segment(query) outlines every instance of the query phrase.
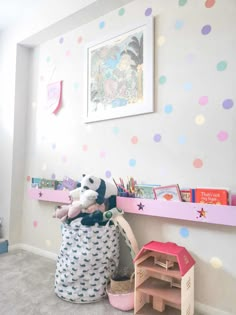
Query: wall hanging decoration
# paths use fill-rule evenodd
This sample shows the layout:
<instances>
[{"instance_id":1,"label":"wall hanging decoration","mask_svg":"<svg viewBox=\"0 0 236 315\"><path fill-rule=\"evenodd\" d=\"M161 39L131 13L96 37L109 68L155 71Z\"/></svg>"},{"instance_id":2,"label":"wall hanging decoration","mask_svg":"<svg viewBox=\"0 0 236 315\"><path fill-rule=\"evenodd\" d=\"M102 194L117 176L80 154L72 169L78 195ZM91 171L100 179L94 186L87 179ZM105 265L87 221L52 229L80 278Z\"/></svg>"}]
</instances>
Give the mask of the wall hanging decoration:
<instances>
[{"instance_id":1,"label":"wall hanging decoration","mask_svg":"<svg viewBox=\"0 0 236 315\"><path fill-rule=\"evenodd\" d=\"M47 110L51 113L52 113L56 114L59 110L61 108L62 102L62 81L58 81L58 82L51 83L47 85L47 95L46 110Z\"/></svg>"},{"instance_id":2,"label":"wall hanging decoration","mask_svg":"<svg viewBox=\"0 0 236 315\"><path fill-rule=\"evenodd\" d=\"M87 64L85 83L86 81L86 89L85 93L86 97L84 117L85 122L91 122L141 114L153 112L153 46L153 18L148 19L145 23L130 27L121 33L108 37L95 43L90 43L86 48L86 66Z\"/></svg>"}]
</instances>

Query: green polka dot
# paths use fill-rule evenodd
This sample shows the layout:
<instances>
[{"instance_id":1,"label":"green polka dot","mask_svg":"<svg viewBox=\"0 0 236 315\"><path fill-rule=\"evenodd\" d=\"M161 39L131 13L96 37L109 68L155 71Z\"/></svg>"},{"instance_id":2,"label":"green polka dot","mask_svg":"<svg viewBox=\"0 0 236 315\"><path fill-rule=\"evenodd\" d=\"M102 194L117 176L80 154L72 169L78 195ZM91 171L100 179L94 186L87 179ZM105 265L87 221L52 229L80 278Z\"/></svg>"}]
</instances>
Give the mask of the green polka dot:
<instances>
[{"instance_id":1,"label":"green polka dot","mask_svg":"<svg viewBox=\"0 0 236 315\"><path fill-rule=\"evenodd\" d=\"M179 6L184 6L187 2L187 0L179 0Z\"/></svg>"},{"instance_id":2,"label":"green polka dot","mask_svg":"<svg viewBox=\"0 0 236 315\"><path fill-rule=\"evenodd\" d=\"M159 79L159 84L165 84L167 79L166 76L161 76Z\"/></svg>"},{"instance_id":3,"label":"green polka dot","mask_svg":"<svg viewBox=\"0 0 236 315\"><path fill-rule=\"evenodd\" d=\"M46 59L46 61L48 64L51 60L51 57L49 55Z\"/></svg>"},{"instance_id":4,"label":"green polka dot","mask_svg":"<svg viewBox=\"0 0 236 315\"><path fill-rule=\"evenodd\" d=\"M227 66L227 62L225 61L220 61L217 65L217 69L218 71L222 71L226 70Z\"/></svg>"},{"instance_id":5,"label":"green polka dot","mask_svg":"<svg viewBox=\"0 0 236 315\"><path fill-rule=\"evenodd\" d=\"M125 9L123 8L121 8L118 13L121 17L122 16L125 14Z\"/></svg>"}]
</instances>

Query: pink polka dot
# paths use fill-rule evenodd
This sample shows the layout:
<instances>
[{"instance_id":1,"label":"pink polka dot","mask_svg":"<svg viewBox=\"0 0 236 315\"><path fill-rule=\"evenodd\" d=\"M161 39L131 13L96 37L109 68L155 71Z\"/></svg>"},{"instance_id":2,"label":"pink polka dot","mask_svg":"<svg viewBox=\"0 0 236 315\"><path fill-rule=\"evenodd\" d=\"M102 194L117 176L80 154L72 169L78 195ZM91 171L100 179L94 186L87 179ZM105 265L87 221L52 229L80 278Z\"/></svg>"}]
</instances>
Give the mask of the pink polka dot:
<instances>
[{"instance_id":1,"label":"pink polka dot","mask_svg":"<svg viewBox=\"0 0 236 315\"><path fill-rule=\"evenodd\" d=\"M37 221L33 221L33 226L36 228L38 226L38 222Z\"/></svg>"},{"instance_id":2,"label":"pink polka dot","mask_svg":"<svg viewBox=\"0 0 236 315\"><path fill-rule=\"evenodd\" d=\"M69 57L71 54L70 50L67 50L66 52L66 56Z\"/></svg>"},{"instance_id":3,"label":"pink polka dot","mask_svg":"<svg viewBox=\"0 0 236 315\"><path fill-rule=\"evenodd\" d=\"M67 156L63 155L62 157L62 161L63 163L67 162Z\"/></svg>"},{"instance_id":4,"label":"pink polka dot","mask_svg":"<svg viewBox=\"0 0 236 315\"><path fill-rule=\"evenodd\" d=\"M199 99L199 104L202 105L206 105L208 102L208 96L201 96Z\"/></svg>"},{"instance_id":5,"label":"pink polka dot","mask_svg":"<svg viewBox=\"0 0 236 315\"><path fill-rule=\"evenodd\" d=\"M106 154L106 152L105 151L101 151L100 153L100 157L103 158L105 158Z\"/></svg>"},{"instance_id":6,"label":"pink polka dot","mask_svg":"<svg viewBox=\"0 0 236 315\"><path fill-rule=\"evenodd\" d=\"M31 178L30 176L27 176L26 179L28 182L32 179Z\"/></svg>"},{"instance_id":7,"label":"pink polka dot","mask_svg":"<svg viewBox=\"0 0 236 315\"><path fill-rule=\"evenodd\" d=\"M138 137L137 136L133 136L131 139L131 141L133 144L137 144L138 140Z\"/></svg>"},{"instance_id":8,"label":"pink polka dot","mask_svg":"<svg viewBox=\"0 0 236 315\"><path fill-rule=\"evenodd\" d=\"M228 138L228 133L225 131L220 131L217 135L218 140L222 142L227 140Z\"/></svg>"},{"instance_id":9,"label":"pink polka dot","mask_svg":"<svg viewBox=\"0 0 236 315\"><path fill-rule=\"evenodd\" d=\"M87 145L83 145L82 148L83 151L87 151L88 150L88 146Z\"/></svg>"},{"instance_id":10,"label":"pink polka dot","mask_svg":"<svg viewBox=\"0 0 236 315\"><path fill-rule=\"evenodd\" d=\"M77 43L80 44L83 40L82 36L79 36L77 40Z\"/></svg>"},{"instance_id":11,"label":"pink polka dot","mask_svg":"<svg viewBox=\"0 0 236 315\"><path fill-rule=\"evenodd\" d=\"M193 166L196 168L201 168L203 165L203 161L200 159L195 159L193 162Z\"/></svg>"},{"instance_id":12,"label":"pink polka dot","mask_svg":"<svg viewBox=\"0 0 236 315\"><path fill-rule=\"evenodd\" d=\"M210 8L214 6L215 4L215 0L206 0L205 5L206 8Z\"/></svg>"}]
</instances>

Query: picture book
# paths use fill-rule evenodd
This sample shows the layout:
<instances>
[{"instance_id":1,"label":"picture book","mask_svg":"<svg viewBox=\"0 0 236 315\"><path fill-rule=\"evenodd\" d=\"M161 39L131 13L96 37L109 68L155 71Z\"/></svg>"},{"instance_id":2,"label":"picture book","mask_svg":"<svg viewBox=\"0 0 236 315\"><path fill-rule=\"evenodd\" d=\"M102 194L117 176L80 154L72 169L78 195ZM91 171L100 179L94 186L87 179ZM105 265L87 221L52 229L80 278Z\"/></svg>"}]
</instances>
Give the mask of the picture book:
<instances>
[{"instance_id":1,"label":"picture book","mask_svg":"<svg viewBox=\"0 0 236 315\"><path fill-rule=\"evenodd\" d=\"M224 205L228 205L229 203L229 192L227 189L223 189L205 188L196 188L195 191L195 202L198 203L215 204Z\"/></svg>"},{"instance_id":2,"label":"picture book","mask_svg":"<svg viewBox=\"0 0 236 315\"><path fill-rule=\"evenodd\" d=\"M153 188L154 196L155 194L155 199L159 200L170 201L182 201L180 190L178 185L176 184L177 185L161 186Z\"/></svg>"},{"instance_id":3,"label":"picture book","mask_svg":"<svg viewBox=\"0 0 236 315\"><path fill-rule=\"evenodd\" d=\"M184 189L180 189L180 190L182 201L187 202L195 202L195 189L189 188L188 189L186 188Z\"/></svg>"},{"instance_id":4,"label":"picture book","mask_svg":"<svg viewBox=\"0 0 236 315\"><path fill-rule=\"evenodd\" d=\"M153 188L157 187L160 185L142 184L135 184L135 197L139 198L150 199L155 199L155 197L154 193Z\"/></svg>"}]
</instances>

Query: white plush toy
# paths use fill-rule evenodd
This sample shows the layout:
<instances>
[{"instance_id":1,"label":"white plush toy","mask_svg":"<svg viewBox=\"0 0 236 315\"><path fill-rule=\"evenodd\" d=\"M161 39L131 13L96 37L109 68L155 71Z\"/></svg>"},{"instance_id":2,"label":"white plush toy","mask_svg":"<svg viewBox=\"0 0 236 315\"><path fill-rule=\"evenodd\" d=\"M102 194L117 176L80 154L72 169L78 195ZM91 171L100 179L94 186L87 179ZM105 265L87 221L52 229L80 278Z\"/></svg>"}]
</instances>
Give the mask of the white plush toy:
<instances>
[{"instance_id":1,"label":"white plush toy","mask_svg":"<svg viewBox=\"0 0 236 315\"><path fill-rule=\"evenodd\" d=\"M96 203L100 205L104 203L105 199L107 199L113 196L117 196L117 189L115 185L114 184L97 177L92 175L84 175L81 181L81 185L80 190L81 188L81 194L82 194L87 190L92 190L97 192L98 194L96 201Z\"/></svg>"}]
</instances>

